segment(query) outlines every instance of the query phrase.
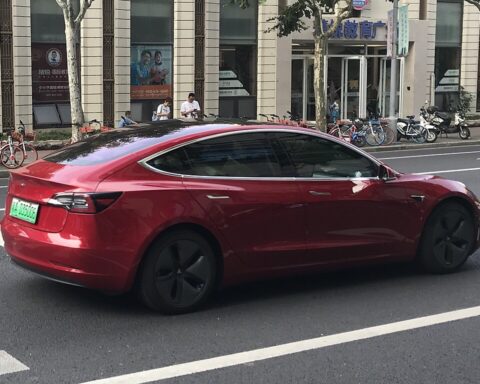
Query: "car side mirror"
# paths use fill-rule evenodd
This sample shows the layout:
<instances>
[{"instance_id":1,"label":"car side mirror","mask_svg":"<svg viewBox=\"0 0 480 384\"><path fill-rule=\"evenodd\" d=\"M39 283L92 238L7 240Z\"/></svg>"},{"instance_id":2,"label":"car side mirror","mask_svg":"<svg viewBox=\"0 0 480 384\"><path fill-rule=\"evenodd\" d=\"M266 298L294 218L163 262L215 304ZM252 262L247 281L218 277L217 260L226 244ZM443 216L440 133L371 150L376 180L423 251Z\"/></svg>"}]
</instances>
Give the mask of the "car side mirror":
<instances>
[{"instance_id":1,"label":"car side mirror","mask_svg":"<svg viewBox=\"0 0 480 384\"><path fill-rule=\"evenodd\" d=\"M395 175L393 173L389 168L382 164L379 169L379 178L385 182L391 181L396 179Z\"/></svg>"}]
</instances>

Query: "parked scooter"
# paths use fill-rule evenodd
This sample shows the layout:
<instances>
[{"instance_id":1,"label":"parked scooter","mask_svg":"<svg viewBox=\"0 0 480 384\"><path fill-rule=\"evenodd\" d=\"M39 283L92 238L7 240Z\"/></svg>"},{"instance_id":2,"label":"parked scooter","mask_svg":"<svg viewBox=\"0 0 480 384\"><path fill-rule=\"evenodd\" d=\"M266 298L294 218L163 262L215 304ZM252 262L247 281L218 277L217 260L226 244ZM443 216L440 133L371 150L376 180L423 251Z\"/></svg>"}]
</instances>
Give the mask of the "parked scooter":
<instances>
[{"instance_id":1,"label":"parked scooter","mask_svg":"<svg viewBox=\"0 0 480 384\"><path fill-rule=\"evenodd\" d=\"M465 121L465 117L463 113L459 111L455 112L454 119L454 123L452 126L452 118L450 113L444 112L439 111L439 108L435 106L428 106L428 101L423 109L426 111L425 117L426 121L438 128L441 134L443 134L448 137L448 133L458 133L461 139L466 140L471 136L470 131Z\"/></svg>"},{"instance_id":2,"label":"parked scooter","mask_svg":"<svg viewBox=\"0 0 480 384\"><path fill-rule=\"evenodd\" d=\"M423 126L421 125L419 121L414 120L415 116L407 116L406 119L399 118L396 125L397 129L397 141L399 141L403 138L406 138L420 144L426 142L429 134L428 130Z\"/></svg>"},{"instance_id":3,"label":"parked scooter","mask_svg":"<svg viewBox=\"0 0 480 384\"><path fill-rule=\"evenodd\" d=\"M426 140L427 143L434 143L437 139L440 133L441 133L439 129L435 126L431 124L427 121L428 117L428 113L424 107L423 106L420 110L419 122L421 126L423 126L427 131L428 132Z\"/></svg>"}]
</instances>

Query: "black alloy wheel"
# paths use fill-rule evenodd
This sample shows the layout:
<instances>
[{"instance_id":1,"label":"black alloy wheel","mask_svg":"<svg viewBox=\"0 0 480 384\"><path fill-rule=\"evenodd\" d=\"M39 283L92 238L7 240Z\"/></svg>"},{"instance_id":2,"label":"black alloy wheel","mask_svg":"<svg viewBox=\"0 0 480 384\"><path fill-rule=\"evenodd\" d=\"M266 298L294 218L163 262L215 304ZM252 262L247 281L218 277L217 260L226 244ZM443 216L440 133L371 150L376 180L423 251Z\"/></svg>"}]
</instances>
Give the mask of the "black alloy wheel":
<instances>
[{"instance_id":1,"label":"black alloy wheel","mask_svg":"<svg viewBox=\"0 0 480 384\"><path fill-rule=\"evenodd\" d=\"M420 262L427 271L433 273L447 273L456 271L466 262L473 249L475 238L475 229L472 215L462 204L451 202L442 205L435 209L428 221L424 232L420 249Z\"/></svg>"},{"instance_id":2,"label":"black alloy wheel","mask_svg":"<svg viewBox=\"0 0 480 384\"><path fill-rule=\"evenodd\" d=\"M167 314L179 314L193 311L201 306L209 297L214 290L217 273L216 257L212 248L205 238L195 232L182 230L169 233L157 240L148 251L140 272L139 291L140 297L145 304L152 309Z\"/></svg>"}]
</instances>

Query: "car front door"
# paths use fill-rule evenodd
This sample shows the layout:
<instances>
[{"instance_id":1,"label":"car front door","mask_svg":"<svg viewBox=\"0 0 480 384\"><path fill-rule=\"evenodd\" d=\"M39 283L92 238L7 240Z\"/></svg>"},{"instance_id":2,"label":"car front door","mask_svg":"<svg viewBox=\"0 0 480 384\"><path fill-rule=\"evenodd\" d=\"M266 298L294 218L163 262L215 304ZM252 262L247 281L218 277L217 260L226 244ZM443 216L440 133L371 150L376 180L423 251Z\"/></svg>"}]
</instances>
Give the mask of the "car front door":
<instances>
[{"instance_id":1,"label":"car front door","mask_svg":"<svg viewBox=\"0 0 480 384\"><path fill-rule=\"evenodd\" d=\"M247 265L259 268L270 268L294 264L296 260L303 258L305 254L305 241L306 237L304 217L304 208L300 198L299 190L294 178L283 178L284 167L292 164L278 158L272 146L268 132L235 133L192 143L184 148L190 167L184 179L185 187L202 207L205 213L224 235L230 246Z\"/></svg>"},{"instance_id":2,"label":"car front door","mask_svg":"<svg viewBox=\"0 0 480 384\"><path fill-rule=\"evenodd\" d=\"M402 252L405 248L407 226L416 219L414 203L395 193L391 194L391 186L378 178L378 164L362 154L342 144L314 135L291 133L278 134L278 139L294 165L302 200L305 204L307 236L307 262L311 264L338 262L368 258L376 258L389 257Z\"/></svg>"}]
</instances>

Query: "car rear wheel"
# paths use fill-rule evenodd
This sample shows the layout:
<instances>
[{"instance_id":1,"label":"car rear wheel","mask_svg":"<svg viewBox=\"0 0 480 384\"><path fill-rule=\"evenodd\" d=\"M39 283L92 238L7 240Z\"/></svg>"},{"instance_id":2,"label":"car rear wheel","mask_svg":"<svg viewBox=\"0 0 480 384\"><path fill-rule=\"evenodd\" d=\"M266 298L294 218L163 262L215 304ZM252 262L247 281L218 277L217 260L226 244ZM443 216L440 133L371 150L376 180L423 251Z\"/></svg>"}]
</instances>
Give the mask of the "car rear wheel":
<instances>
[{"instance_id":1,"label":"car rear wheel","mask_svg":"<svg viewBox=\"0 0 480 384\"><path fill-rule=\"evenodd\" d=\"M216 258L213 250L209 243L200 235L192 231L182 230L169 233L156 240L147 253L139 275L139 295L142 301L152 309L167 314L179 314L193 311L200 307L211 296L216 282L217 268Z\"/></svg>"},{"instance_id":2,"label":"car rear wheel","mask_svg":"<svg viewBox=\"0 0 480 384\"><path fill-rule=\"evenodd\" d=\"M425 228L420 249L419 260L426 271L433 273L447 273L456 271L465 263L473 248L475 237L475 230L472 216L465 207L460 204L454 202L443 204L434 211L429 219Z\"/></svg>"}]
</instances>

